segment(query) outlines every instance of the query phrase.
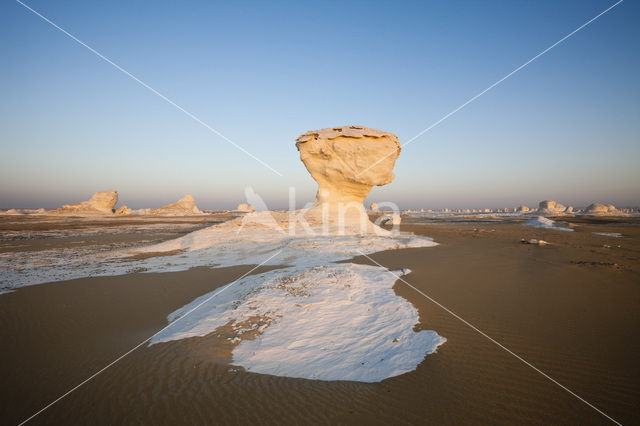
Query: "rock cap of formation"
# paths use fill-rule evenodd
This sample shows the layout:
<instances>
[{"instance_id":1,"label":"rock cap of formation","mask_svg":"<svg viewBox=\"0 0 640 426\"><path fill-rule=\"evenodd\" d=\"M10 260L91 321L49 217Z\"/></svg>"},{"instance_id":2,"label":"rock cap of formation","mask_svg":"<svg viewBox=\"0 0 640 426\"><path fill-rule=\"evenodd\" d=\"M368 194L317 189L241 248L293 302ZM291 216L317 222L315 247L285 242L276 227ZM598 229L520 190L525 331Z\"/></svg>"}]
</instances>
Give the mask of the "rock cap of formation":
<instances>
[{"instance_id":1,"label":"rock cap of formation","mask_svg":"<svg viewBox=\"0 0 640 426\"><path fill-rule=\"evenodd\" d=\"M61 208L50 211L49 213L56 214L65 214L69 215L76 214L80 215L105 214L113 214L114 208L118 200L118 193L114 190L108 190L95 193L90 200L74 204L63 205Z\"/></svg>"},{"instance_id":2,"label":"rock cap of formation","mask_svg":"<svg viewBox=\"0 0 640 426\"><path fill-rule=\"evenodd\" d=\"M362 221L366 213L362 202L373 186L387 185L394 179L393 168L401 150L401 146L396 135L384 131L361 126L341 126L308 131L297 138L296 143L302 161L314 180L319 184L314 206L310 210L310 214L322 214L330 219L339 218L348 222Z\"/></svg>"},{"instance_id":3,"label":"rock cap of formation","mask_svg":"<svg viewBox=\"0 0 640 426\"><path fill-rule=\"evenodd\" d=\"M374 212L379 210L378 207L377 203L371 203L370 208L371 211L375 211Z\"/></svg>"},{"instance_id":4,"label":"rock cap of formation","mask_svg":"<svg viewBox=\"0 0 640 426\"><path fill-rule=\"evenodd\" d=\"M171 204L158 208L150 210L149 214L168 216L180 216L198 214L202 213L198 207L196 206L194 197L190 194L187 194L186 196L179 200L175 203Z\"/></svg>"}]
</instances>

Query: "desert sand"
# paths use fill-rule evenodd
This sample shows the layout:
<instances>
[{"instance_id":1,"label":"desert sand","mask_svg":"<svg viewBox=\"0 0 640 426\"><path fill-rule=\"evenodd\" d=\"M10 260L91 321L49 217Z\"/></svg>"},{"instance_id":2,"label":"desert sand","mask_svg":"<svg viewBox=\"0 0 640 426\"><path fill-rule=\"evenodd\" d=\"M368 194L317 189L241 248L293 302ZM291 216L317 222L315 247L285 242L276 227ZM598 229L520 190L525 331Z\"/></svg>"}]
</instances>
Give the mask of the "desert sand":
<instances>
[{"instance_id":1,"label":"desert sand","mask_svg":"<svg viewBox=\"0 0 640 426\"><path fill-rule=\"evenodd\" d=\"M436 330L448 339L435 354L428 355L415 371L374 383L308 380L249 373L231 363L232 346L222 329L215 334L142 347L38 418L36 423L54 424L175 423L413 423L504 424L525 423L606 424L603 417L465 325L433 303L398 280L394 290L419 310L420 328ZM388 251L371 255L372 259L392 270L409 268L412 272L403 278L626 425L640 421L635 405L640 395L639 343L640 319L637 307L640 300L640 226L634 219L576 220L573 233L529 226L510 220L462 222L405 219L400 229L434 237L439 246ZM167 324L166 316L194 298L230 282L251 269L249 265L215 269L199 268L178 272L85 278L25 287L0 296L0 334L6 344L1 352L2 404L0 420L4 425L17 423ZM34 227L29 218L21 218L2 229ZM161 240L177 236L175 232L170 235L139 233L135 238ZM536 246L521 244L520 239L545 239L550 245ZM36 226L41 233L47 230L45 222ZM94 235L94 240L109 239L109 235ZM355 261L371 264L369 259L361 257ZM616 238L594 232L623 235Z\"/></svg>"}]
</instances>

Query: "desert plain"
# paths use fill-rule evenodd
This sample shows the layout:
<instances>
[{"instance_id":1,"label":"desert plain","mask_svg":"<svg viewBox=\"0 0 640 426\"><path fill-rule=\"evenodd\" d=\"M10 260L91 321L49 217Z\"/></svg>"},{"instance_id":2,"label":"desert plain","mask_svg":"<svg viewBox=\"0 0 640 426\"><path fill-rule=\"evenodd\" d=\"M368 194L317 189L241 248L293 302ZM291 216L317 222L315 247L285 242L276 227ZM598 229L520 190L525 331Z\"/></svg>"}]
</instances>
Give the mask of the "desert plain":
<instances>
[{"instance_id":1,"label":"desert plain","mask_svg":"<svg viewBox=\"0 0 640 426\"><path fill-rule=\"evenodd\" d=\"M436 330L447 341L426 357L413 371L373 383L344 380L313 380L249 372L232 362L234 330L221 328L207 335L142 346L31 421L35 424L156 424L255 423L259 424L342 423L383 424L394 423L503 424L542 423L569 424L606 424L609 420L479 333L478 329L623 424L637 424L640 393L640 311L640 221L636 218L556 218L571 226L572 232L526 225L526 219L509 217L419 218L407 214L399 230L432 237L438 246L381 251L367 256L355 256L350 262L383 266L394 272L407 267L411 272L394 281L393 292L410 302L420 315L414 329ZM29 285L0 294L0 334L4 343L0 356L1 396L0 422L15 425L86 379L167 325L167 315L194 299L229 283L248 272L254 275L279 267L246 265L214 268L196 267L171 273L137 272L111 276L95 276ZM7 216L0 218L2 256L72 247L108 248L156 244L231 219L226 213L187 217L155 217L141 216L77 219L54 217ZM547 241L545 245L525 243L533 239Z\"/></svg>"}]
</instances>

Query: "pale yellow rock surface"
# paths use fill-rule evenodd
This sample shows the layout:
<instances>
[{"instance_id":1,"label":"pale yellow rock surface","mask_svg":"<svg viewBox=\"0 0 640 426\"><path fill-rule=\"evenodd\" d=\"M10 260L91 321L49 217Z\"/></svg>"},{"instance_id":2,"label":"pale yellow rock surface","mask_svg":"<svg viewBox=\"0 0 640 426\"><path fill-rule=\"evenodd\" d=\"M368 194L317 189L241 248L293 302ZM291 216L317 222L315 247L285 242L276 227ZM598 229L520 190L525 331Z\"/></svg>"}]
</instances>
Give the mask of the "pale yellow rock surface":
<instances>
[{"instance_id":1,"label":"pale yellow rock surface","mask_svg":"<svg viewBox=\"0 0 640 426\"><path fill-rule=\"evenodd\" d=\"M95 193L90 200L74 204L63 205L62 208L56 209L48 212L53 214L74 215L113 214L113 210L118 200L118 193L114 190L108 190Z\"/></svg>"},{"instance_id":2,"label":"pale yellow rock surface","mask_svg":"<svg viewBox=\"0 0 640 426\"><path fill-rule=\"evenodd\" d=\"M522 205L515 209L515 212L520 212L524 213L532 211L531 210L529 207Z\"/></svg>"},{"instance_id":3,"label":"pale yellow rock surface","mask_svg":"<svg viewBox=\"0 0 640 426\"><path fill-rule=\"evenodd\" d=\"M371 203L370 208L371 211L378 211L378 207L377 203Z\"/></svg>"},{"instance_id":4,"label":"pale yellow rock surface","mask_svg":"<svg viewBox=\"0 0 640 426\"><path fill-rule=\"evenodd\" d=\"M187 194L186 196L179 200L175 203L151 210L148 214L167 216L182 216L200 214L202 213L196 205L194 197L190 194Z\"/></svg>"},{"instance_id":5,"label":"pale yellow rock surface","mask_svg":"<svg viewBox=\"0 0 640 426\"><path fill-rule=\"evenodd\" d=\"M361 221L366 212L363 205L363 201L373 187L388 184L394 179L393 168L401 150L401 146L396 135L384 131L358 126L343 126L309 131L297 138L296 143L302 161L314 180L319 184L314 206L310 209L309 214L334 219L340 217L349 222Z\"/></svg>"}]
</instances>

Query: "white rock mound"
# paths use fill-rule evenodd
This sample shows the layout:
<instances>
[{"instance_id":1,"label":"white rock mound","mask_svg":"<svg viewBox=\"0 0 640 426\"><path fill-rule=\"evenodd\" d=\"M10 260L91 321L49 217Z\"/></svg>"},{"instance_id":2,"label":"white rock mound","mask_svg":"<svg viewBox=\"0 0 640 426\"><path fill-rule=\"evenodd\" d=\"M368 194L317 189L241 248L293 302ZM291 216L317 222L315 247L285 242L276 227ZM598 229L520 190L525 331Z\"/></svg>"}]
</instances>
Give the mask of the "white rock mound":
<instances>
[{"instance_id":1,"label":"white rock mound","mask_svg":"<svg viewBox=\"0 0 640 426\"><path fill-rule=\"evenodd\" d=\"M522 205L515 209L515 212L526 213L531 211L531 209L529 207Z\"/></svg>"},{"instance_id":2,"label":"white rock mound","mask_svg":"<svg viewBox=\"0 0 640 426\"><path fill-rule=\"evenodd\" d=\"M371 203L370 208L371 211L376 212L379 210L378 207L377 203Z\"/></svg>"},{"instance_id":3,"label":"white rock mound","mask_svg":"<svg viewBox=\"0 0 640 426\"><path fill-rule=\"evenodd\" d=\"M346 225L358 224L371 232L371 225L362 202L373 187L390 183L394 179L393 168L401 150L401 146L396 135L384 131L358 126L343 126L309 131L297 138L296 145L300 153L300 157L307 169L319 186L315 203L307 213L307 217L314 217L332 222L337 221Z\"/></svg>"},{"instance_id":4,"label":"white rock mound","mask_svg":"<svg viewBox=\"0 0 640 426\"><path fill-rule=\"evenodd\" d=\"M558 202L551 200L540 201L538 211L537 209L537 214L544 215L559 215L565 212L566 207Z\"/></svg>"},{"instance_id":5,"label":"white rock mound","mask_svg":"<svg viewBox=\"0 0 640 426\"><path fill-rule=\"evenodd\" d=\"M612 204L606 205L597 202L588 206L583 213L585 215L600 215L613 216L619 215L623 214Z\"/></svg>"},{"instance_id":6,"label":"white rock mound","mask_svg":"<svg viewBox=\"0 0 640 426\"><path fill-rule=\"evenodd\" d=\"M239 203L236 210L239 212L245 212L249 213L255 211L255 210L253 206L246 203L241 203L240 205Z\"/></svg>"},{"instance_id":7,"label":"white rock mound","mask_svg":"<svg viewBox=\"0 0 640 426\"><path fill-rule=\"evenodd\" d=\"M61 208L50 211L47 213L66 215L95 215L99 214L104 215L109 215L113 214L115 205L117 204L118 198L118 193L114 190L108 190L95 193L90 200L74 204L63 205Z\"/></svg>"},{"instance_id":8,"label":"white rock mound","mask_svg":"<svg viewBox=\"0 0 640 426\"><path fill-rule=\"evenodd\" d=\"M194 198L191 194L187 194L186 196L179 200L175 203L171 204L158 208L150 210L149 214L165 216L183 216L200 214L202 213L198 207L196 206Z\"/></svg>"}]
</instances>

